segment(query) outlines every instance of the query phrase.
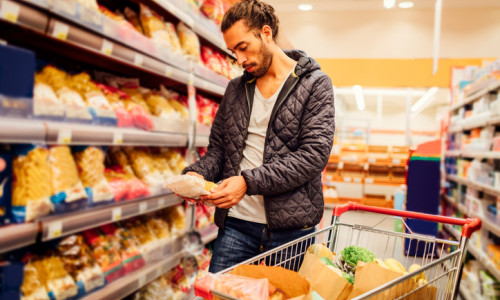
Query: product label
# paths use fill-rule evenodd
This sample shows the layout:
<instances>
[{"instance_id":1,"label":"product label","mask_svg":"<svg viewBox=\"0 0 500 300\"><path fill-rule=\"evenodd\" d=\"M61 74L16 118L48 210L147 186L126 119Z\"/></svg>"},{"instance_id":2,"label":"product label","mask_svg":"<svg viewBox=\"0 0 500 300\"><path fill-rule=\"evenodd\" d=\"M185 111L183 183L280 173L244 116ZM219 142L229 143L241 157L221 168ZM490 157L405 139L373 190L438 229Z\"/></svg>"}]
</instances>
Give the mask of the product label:
<instances>
[{"instance_id":1,"label":"product label","mask_svg":"<svg viewBox=\"0 0 500 300\"><path fill-rule=\"evenodd\" d=\"M141 214L146 212L147 210L147 202L141 202L139 205L139 211Z\"/></svg>"},{"instance_id":2,"label":"product label","mask_svg":"<svg viewBox=\"0 0 500 300\"><path fill-rule=\"evenodd\" d=\"M121 207L117 207L119 208L114 208L112 211L112 221L117 221L121 220L122 216L122 211Z\"/></svg>"},{"instance_id":3,"label":"product label","mask_svg":"<svg viewBox=\"0 0 500 300\"><path fill-rule=\"evenodd\" d=\"M71 129L60 129L58 134L57 143L60 144L70 144L72 140L72 133Z\"/></svg>"},{"instance_id":4,"label":"product label","mask_svg":"<svg viewBox=\"0 0 500 300\"><path fill-rule=\"evenodd\" d=\"M61 40L66 40L68 36L69 28L69 26L65 24L59 22L55 22L52 34L55 37Z\"/></svg>"},{"instance_id":5,"label":"product label","mask_svg":"<svg viewBox=\"0 0 500 300\"><path fill-rule=\"evenodd\" d=\"M57 221L57 222L50 223L48 227L48 234L47 238L50 239L52 239L60 237L62 234L62 223L61 221Z\"/></svg>"},{"instance_id":6,"label":"product label","mask_svg":"<svg viewBox=\"0 0 500 300\"><path fill-rule=\"evenodd\" d=\"M143 66L143 62L144 58L143 55L136 53L134 57L134 64L141 67Z\"/></svg>"},{"instance_id":7,"label":"product label","mask_svg":"<svg viewBox=\"0 0 500 300\"><path fill-rule=\"evenodd\" d=\"M118 132L115 132L113 136L113 145L122 145L123 143L123 134Z\"/></svg>"},{"instance_id":8,"label":"product label","mask_svg":"<svg viewBox=\"0 0 500 300\"><path fill-rule=\"evenodd\" d=\"M113 43L105 39L103 39L102 47L101 48L101 52L107 55L111 55L113 50Z\"/></svg>"},{"instance_id":9,"label":"product label","mask_svg":"<svg viewBox=\"0 0 500 300\"><path fill-rule=\"evenodd\" d=\"M20 11L19 5L9 1L4 1L0 3L0 18L1 18L13 23L17 23L18 18L19 14L19 9Z\"/></svg>"}]
</instances>

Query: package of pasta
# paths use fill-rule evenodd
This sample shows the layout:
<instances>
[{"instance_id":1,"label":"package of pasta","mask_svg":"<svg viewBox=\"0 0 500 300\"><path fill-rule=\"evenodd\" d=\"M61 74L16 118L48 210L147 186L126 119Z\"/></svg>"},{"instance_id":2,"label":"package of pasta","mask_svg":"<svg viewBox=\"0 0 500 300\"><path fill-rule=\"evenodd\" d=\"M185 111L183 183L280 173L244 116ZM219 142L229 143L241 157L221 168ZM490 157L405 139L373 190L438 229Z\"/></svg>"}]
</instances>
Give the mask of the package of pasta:
<instances>
[{"instance_id":1,"label":"package of pasta","mask_svg":"<svg viewBox=\"0 0 500 300\"><path fill-rule=\"evenodd\" d=\"M53 254L31 259L31 264L38 274L38 279L43 287L44 286L47 291L50 298L59 300L70 299L78 295L78 287L72 277L67 272L64 267L64 263L59 256Z\"/></svg>"},{"instance_id":2,"label":"package of pasta","mask_svg":"<svg viewBox=\"0 0 500 300\"><path fill-rule=\"evenodd\" d=\"M187 106L183 105L179 100L180 99L180 95L176 92L173 91L166 88L162 85L160 85L160 90L163 95L167 100L171 106L179 115L181 119L187 119L189 118L189 114Z\"/></svg>"},{"instance_id":3,"label":"package of pasta","mask_svg":"<svg viewBox=\"0 0 500 300\"><path fill-rule=\"evenodd\" d=\"M67 73L51 65L47 65L37 76L37 80L50 86L56 94L58 98L63 104L66 118L73 122L92 123L92 116L87 107L84 100L81 95L70 87L69 78Z\"/></svg>"},{"instance_id":4,"label":"package of pasta","mask_svg":"<svg viewBox=\"0 0 500 300\"><path fill-rule=\"evenodd\" d=\"M179 196L195 199L199 199L201 196L210 194L210 192L213 188L217 187L217 184L202 179L202 178L190 175L177 175L170 178L166 181L166 187L171 190L175 193L181 195Z\"/></svg>"},{"instance_id":5,"label":"package of pasta","mask_svg":"<svg viewBox=\"0 0 500 300\"><path fill-rule=\"evenodd\" d=\"M172 236L180 236L184 234L186 230L186 213L184 208L182 204L178 204L180 205L173 206L159 212L157 214L163 216L164 220L168 222Z\"/></svg>"},{"instance_id":6,"label":"package of pasta","mask_svg":"<svg viewBox=\"0 0 500 300\"><path fill-rule=\"evenodd\" d=\"M169 163L171 169L175 175L180 175L182 172L188 165L183 155L178 151L166 148L163 148L162 151L163 155L168 159Z\"/></svg>"},{"instance_id":7,"label":"package of pasta","mask_svg":"<svg viewBox=\"0 0 500 300\"><path fill-rule=\"evenodd\" d=\"M148 186L149 190L152 195L158 194L162 192L164 188L164 179L161 172L156 168L151 154L148 148L130 148L132 147L124 149L130 163L135 174L139 178Z\"/></svg>"},{"instance_id":8,"label":"package of pasta","mask_svg":"<svg viewBox=\"0 0 500 300\"><path fill-rule=\"evenodd\" d=\"M54 206L55 213L63 213L78 210L84 208L87 203L87 194L79 177L77 167L71 152L71 149L67 146L52 146L48 148L49 154L48 158L51 174L52 192L51 201Z\"/></svg>"},{"instance_id":9,"label":"package of pasta","mask_svg":"<svg viewBox=\"0 0 500 300\"><path fill-rule=\"evenodd\" d=\"M133 218L127 220L122 223L124 227L130 231L132 235L138 240L139 244L139 248L145 261L148 263L155 261L161 258L163 254L161 245L162 243L145 223L139 218Z\"/></svg>"},{"instance_id":10,"label":"package of pasta","mask_svg":"<svg viewBox=\"0 0 500 300\"><path fill-rule=\"evenodd\" d=\"M78 287L78 296L82 296L90 292L103 286L105 283L104 275L99 266L92 256L89 246L85 243L82 235L78 234L79 235L72 235L61 240L57 246L57 252L63 263L66 271L73 279L76 283Z\"/></svg>"},{"instance_id":11,"label":"package of pasta","mask_svg":"<svg viewBox=\"0 0 500 300\"><path fill-rule=\"evenodd\" d=\"M169 102L162 94L153 92L150 92L145 95L145 99L148 106L151 112L154 116L165 118L168 118L174 114L175 112L174 108L171 106Z\"/></svg>"},{"instance_id":12,"label":"package of pasta","mask_svg":"<svg viewBox=\"0 0 500 300\"><path fill-rule=\"evenodd\" d=\"M24 266L23 275L23 281L21 287L21 299L30 300L50 300L47 290L43 284L41 283L40 276L37 270L30 261Z\"/></svg>"},{"instance_id":13,"label":"package of pasta","mask_svg":"<svg viewBox=\"0 0 500 300\"><path fill-rule=\"evenodd\" d=\"M93 146L85 147L80 146L73 148L73 153L79 174L81 180L88 196L88 202L91 206L109 203L114 201L114 194L105 177L104 171L105 169L104 163L105 155L101 148Z\"/></svg>"},{"instance_id":14,"label":"package of pasta","mask_svg":"<svg viewBox=\"0 0 500 300\"><path fill-rule=\"evenodd\" d=\"M99 227L101 234L105 235L116 244L120 254L125 275L141 268L146 264L139 249L140 245L136 238L132 234L129 230L121 226L111 223Z\"/></svg>"},{"instance_id":15,"label":"package of pasta","mask_svg":"<svg viewBox=\"0 0 500 300\"><path fill-rule=\"evenodd\" d=\"M14 156L13 165L12 198L12 220L16 223L28 222L40 217L48 215L54 208L50 200L52 192L51 172L49 162L49 150L43 147L34 145L13 145Z\"/></svg>"},{"instance_id":16,"label":"package of pasta","mask_svg":"<svg viewBox=\"0 0 500 300\"><path fill-rule=\"evenodd\" d=\"M38 118L45 118L57 120L62 120L65 114L64 105L62 101L58 98L51 86L44 82L39 74L35 74L35 83L33 93L33 115Z\"/></svg>"},{"instance_id":17,"label":"package of pasta","mask_svg":"<svg viewBox=\"0 0 500 300\"><path fill-rule=\"evenodd\" d=\"M100 267L106 280L106 285L124 276L125 272L122 263L122 258L120 252L120 246L119 241L107 235L103 234L97 229L93 228L83 232L83 234L85 241L89 246L92 257Z\"/></svg>"},{"instance_id":18,"label":"package of pasta","mask_svg":"<svg viewBox=\"0 0 500 300\"><path fill-rule=\"evenodd\" d=\"M97 85L106 97L109 103L114 110L117 120L117 127L134 127L134 121L132 116L125 107L123 101L126 101L127 95L121 91L114 87L101 84L97 84Z\"/></svg>"},{"instance_id":19,"label":"package of pasta","mask_svg":"<svg viewBox=\"0 0 500 300\"><path fill-rule=\"evenodd\" d=\"M144 99L140 90L138 86L132 83L127 83L123 85L121 90L129 96L130 101L125 102L125 106L132 116L134 121L135 126L144 130L153 130L153 122L151 118L151 111L147 103Z\"/></svg>"},{"instance_id":20,"label":"package of pasta","mask_svg":"<svg viewBox=\"0 0 500 300\"><path fill-rule=\"evenodd\" d=\"M142 25L144 30L144 34L148 37L161 49L167 49L172 53L176 51L175 45L173 45L167 26L160 16L159 16L145 5L141 4L140 7L140 17Z\"/></svg>"},{"instance_id":21,"label":"package of pasta","mask_svg":"<svg viewBox=\"0 0 500 300\"><path fill-rule=\"evenodd\" d=\"M189 59L196 62L200 62L200 43L198 38L196 34L188 27L183 23L179 22L177 26L177 33L182 49L184 55Z\"/></svg>"},{"instance_id":22,"label":"package of pasta","mask_svg":"<svg viewBox=\"0 0 500 300\"><path fill-rule=\"evenodd\" d=\"M95 124L115 126L117 125L117 117L115 112L105 96L101 91L97 84L92 81L90 76L87 72L83 72L69 77L68 83L71 88L79 93L85 101L86 104L93 118Z\"/></svg>"}]
</instances>

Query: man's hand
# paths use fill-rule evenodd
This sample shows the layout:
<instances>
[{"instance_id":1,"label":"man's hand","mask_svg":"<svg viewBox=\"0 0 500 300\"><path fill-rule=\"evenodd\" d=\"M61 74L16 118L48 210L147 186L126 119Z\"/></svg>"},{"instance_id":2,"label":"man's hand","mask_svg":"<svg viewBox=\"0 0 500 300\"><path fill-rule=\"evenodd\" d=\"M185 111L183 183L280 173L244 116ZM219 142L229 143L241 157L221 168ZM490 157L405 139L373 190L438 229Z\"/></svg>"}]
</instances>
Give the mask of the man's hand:
<instances>
[{"instance_id":1,"label":"man's hand","mask_svg":"<svg viewBox=\"0 0 500 300\"><path fill-rule=\"evenodd\" d=\"M233 176L223 181L218 187L213 190L211 194L201 197L201 201L208 202L213 204L219 208L228 209L232 207L238 203L242 199L245 194L247 190L247 186L243 176Z\"/></svg>"},{"instance_id":2,"label":"man's hand","mask_svg":"<svg viewBox=\"0 0 500 300\"><path fill-rule=\"evenodd\" d=\"M194 204L195 204L200 200L184 197L182 197L183 199L189 203ZM201 175L195 172L187 172L186 175L190 175L193 176L203 179L205 178Z\"/></svg>"}]
</instances>

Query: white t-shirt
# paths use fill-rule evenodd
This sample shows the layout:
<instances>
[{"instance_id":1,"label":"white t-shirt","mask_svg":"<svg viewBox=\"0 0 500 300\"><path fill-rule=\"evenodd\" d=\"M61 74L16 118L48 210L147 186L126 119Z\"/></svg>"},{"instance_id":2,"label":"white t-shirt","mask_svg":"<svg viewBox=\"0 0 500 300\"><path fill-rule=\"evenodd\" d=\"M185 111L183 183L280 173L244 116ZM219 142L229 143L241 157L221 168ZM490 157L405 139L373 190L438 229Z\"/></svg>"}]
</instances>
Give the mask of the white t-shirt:
<instances>
[{"instance_id":1,"label":"white t-shirt","mask_svg":"<svg viewBox=\"0 0 500 300\"><path fill-rule=\"evenodd\" d=\"M268 126L273 108L280 92L286 80L286 78L281 85L273 95L267 99L264 98L256 85L255 89L253 105L248 128L248 134L242 160L240 164L240 175L242 170L253 169L259 167L263 164L263 160L265 141ZM267 224L263 195L244 195L241 201L230 209L228 215L232 217L256 223ZM292 73L293 69L289 72Z\"/></svg>"}]
</instances>

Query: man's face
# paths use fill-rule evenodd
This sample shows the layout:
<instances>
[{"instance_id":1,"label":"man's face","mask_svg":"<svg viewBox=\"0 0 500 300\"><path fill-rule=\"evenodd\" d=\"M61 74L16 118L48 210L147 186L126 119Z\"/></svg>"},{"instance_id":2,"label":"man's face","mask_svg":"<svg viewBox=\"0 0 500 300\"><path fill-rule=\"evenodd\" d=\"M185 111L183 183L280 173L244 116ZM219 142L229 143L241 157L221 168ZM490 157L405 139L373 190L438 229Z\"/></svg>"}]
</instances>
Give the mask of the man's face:
<instances>
[{"instance_id":1,"label":"man's face","mask_svg":"<svg viewBox=\"0 0 500 300\"><path fill-rule=\"evenodd\" d=\"M272 62L272 53L266 41L261 38L260 31L257 38L255 31L249 29L243 20L239 20L223 34L228 49L235 53L239 65L246 69L247 72L258 78L266 74Z\"/></svg>"}]
</instances>

